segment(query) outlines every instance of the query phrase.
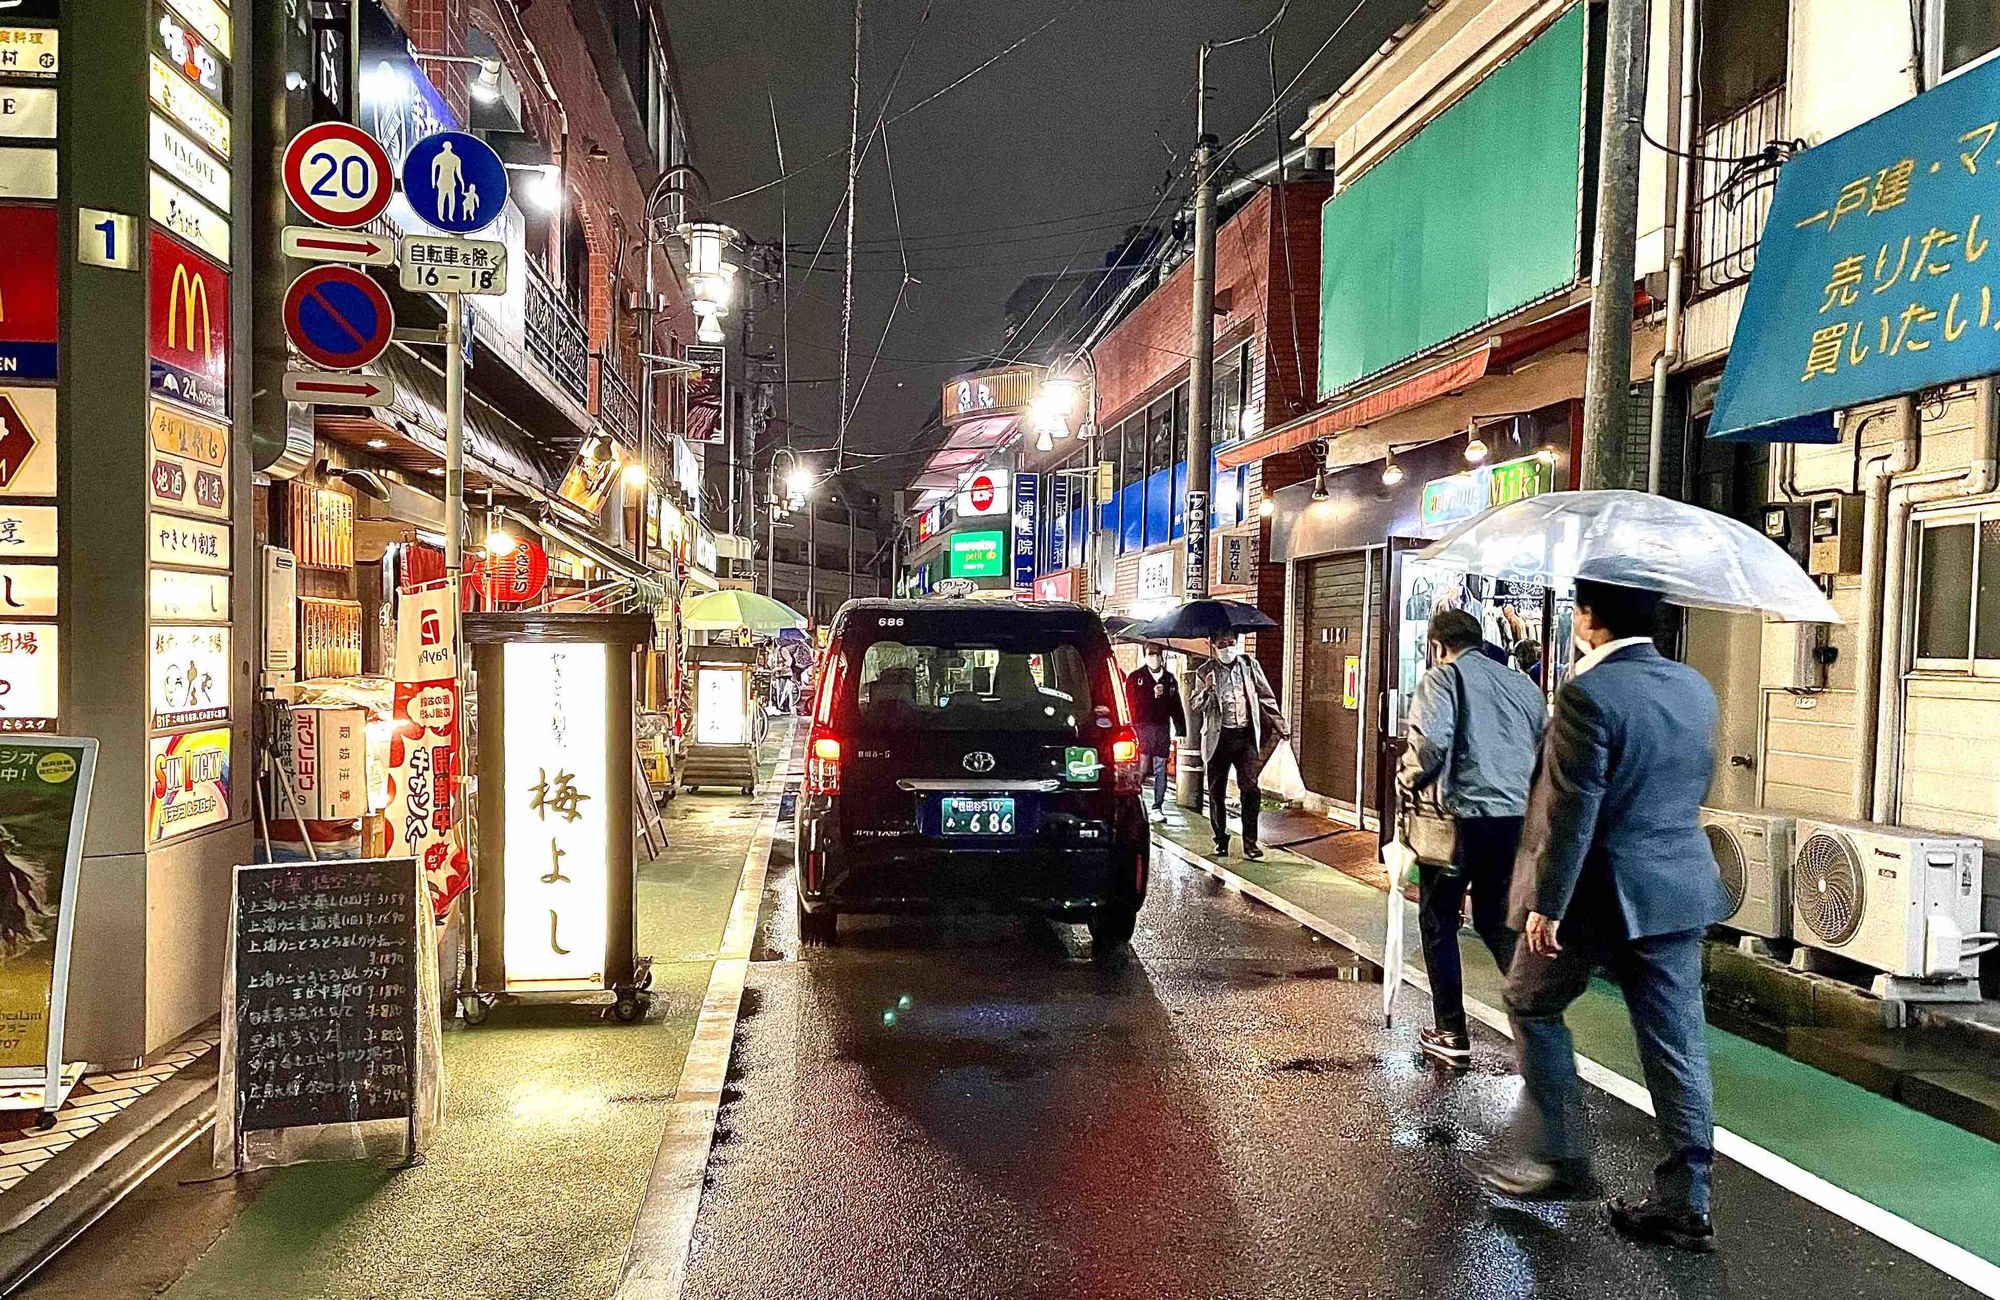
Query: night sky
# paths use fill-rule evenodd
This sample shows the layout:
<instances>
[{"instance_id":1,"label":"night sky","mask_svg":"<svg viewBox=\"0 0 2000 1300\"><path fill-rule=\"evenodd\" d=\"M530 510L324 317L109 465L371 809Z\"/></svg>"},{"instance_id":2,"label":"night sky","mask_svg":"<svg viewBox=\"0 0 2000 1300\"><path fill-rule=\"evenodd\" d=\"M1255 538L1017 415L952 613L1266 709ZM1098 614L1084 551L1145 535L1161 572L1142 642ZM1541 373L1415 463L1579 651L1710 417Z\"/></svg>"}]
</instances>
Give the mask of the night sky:
<instances>
[{"instance_id":1,"label":"night sky","mask_svg":"<svg viewBox=\"0 0 2000 1300\"><path fill-rule=\"evenodd\" d=\"M923 458L913 447L936 403L941 379L1001 347L1002 307L1024 276L1097 265L1128 224L1172 215L1187 192L1186 161L1195 137L1194 75L1198 44L1256 32L1279 10L1275 0L866 0L863 12L862 133L866 138L895 79L887 114L892 119L1052 19L1019 49L884 130L862 167L858 206L854 384L874 366L850 430L849 451L886 459L849 459L872 487L901 487ZM830 446L837 422L843 218L832 225L844 188L852 53L849 0L669 0L668 13L695 159L717 200L708 213L759 240L777 241L789 207L791 419L798 448ZM1288 137L1309 109L1422 5L1415 0L1325 0L1294 0L1276 32L1277 83L1282 89L1352 11L1351 21L1287 94L1280 121ZM1266 39L1219 51L1210 59L1210 130L1228 144L1271 105ZM780 175L773 135L773 105L789 170L838 153L780 186L730 199ZM1277 144L1268 123L1234 158L1246 169L1272 158ZM757 315L758 350L780 351L780 312L774 304ZM905 254L912 277L884 341L882 332L903 281ZM905 239L899 252L890 170Z\"/></svg>"}]
</instances>

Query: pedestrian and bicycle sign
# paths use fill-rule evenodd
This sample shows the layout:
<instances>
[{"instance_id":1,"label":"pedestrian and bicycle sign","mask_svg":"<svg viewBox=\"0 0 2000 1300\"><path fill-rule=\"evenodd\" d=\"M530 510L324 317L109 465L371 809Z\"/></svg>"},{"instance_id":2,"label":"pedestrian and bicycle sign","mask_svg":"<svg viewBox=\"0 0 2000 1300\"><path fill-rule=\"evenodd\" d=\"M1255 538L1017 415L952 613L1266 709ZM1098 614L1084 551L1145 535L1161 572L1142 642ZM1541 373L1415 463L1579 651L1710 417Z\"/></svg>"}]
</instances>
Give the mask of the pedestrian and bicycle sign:
<instances>
[{"instance_id":1,"label":"pedestrian and bicycle sign","mask_svg":"<svg viewBox=\"0 0 2000 1300\"><path fill-rule=\"evenodd\" d=\"M404 157L401 174L404 193L416 216L436 229L465 236L483 230L498 218L507 197L507 172L498 154L479 137L463 131L441 131L420 139Z\"/></svg>"},{"instance_id":2,"label":"pedestrian and bicycle sign","mask_svg":"<svg viewBox=\"0 0 2000 1300\"><path fill-rule=\"evenodd\" d=\"M296 370L286 370L282 380L282 395L286 401L348 406L385 407L393 404L396 396L395 386L390 380L376 375Z\"/></svg>"},{"instance_id":3,"label":"pedestrian and bicycle sign","mask_svg":"<svg viewBox=\"0 0 2000 1300\"><path fill-rule=\"evenodd\" d=\"M286 225L281 232L281 244L284 255L307 261L375 266L395 266L397 259L397 242L394 238L359 231L329 230L313 226Z\"/></svg>"},{"instance_id":4,"label":"pedestrian and bicycle sign","mask_svg":"<svg viewBox=\"0 0 2000 1300\"><path fill-rule=\"evenodd\" d=\"M349 228L365 225L386 211L393 193L393 169L382 145L362 130L344 122L325 122L306 127L291 139L283 158L283 175L287 194L296 208L309 219L326 226Z\"/></svg>"},{"instance_id":5,"label":"pedestrian and bicycle sign","mask_svg":"<svg viewBox=\"0 0 2000 1300\"><path fill-rule=\"evenodd\" d=\"M393 310L385 291L363 271L336 265L313 267L295 278L284 299L283 316L287 336L300 353L319 366L334 369L358 369L377 359L390 343L394 328Z\"/></svg>"},{"instance_id":6,"label":"pedestrian and bicycle sign","mask_svg":"<svg viewBox=\"0 0 2000 1300\"><path fill-rule=\"evenodd\" d=\"M507 252L503 243L451 237L406 236L400 241L399 282L403 289L422 292L497 295L507 292Z\"/></svg>"}]
</instances>

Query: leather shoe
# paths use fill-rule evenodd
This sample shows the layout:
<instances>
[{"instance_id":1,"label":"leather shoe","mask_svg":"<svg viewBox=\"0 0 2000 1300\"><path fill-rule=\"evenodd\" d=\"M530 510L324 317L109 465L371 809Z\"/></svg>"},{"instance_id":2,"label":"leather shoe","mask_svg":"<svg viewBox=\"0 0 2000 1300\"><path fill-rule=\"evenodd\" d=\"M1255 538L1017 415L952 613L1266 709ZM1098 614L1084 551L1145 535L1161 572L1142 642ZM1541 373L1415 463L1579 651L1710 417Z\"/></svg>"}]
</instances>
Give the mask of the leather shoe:
<instances>
[{"instance_id":1,"label":"leather shoe","mask_svg":"<svg viewBox=\"0 0 2000 1300\"><path fill-rule=\"evenodd\" d=\"M1246 844L1243 849L1243 858L1252 861L1260 861L1264 859L1265 855L1263 851L1259 846Z\"/></svg>"},{"instance_id":2,"label":"leather shoe","mask_svg":"<svg viewBox=\"0 0 2000 1300\"><path fill-rule=\"evenodd\" d=\"M1685 1207L1667 1206L1649 1196L1636 1202L1613 1196L1605 1204L1612 1225L1623 1235L1642 1243L1668 1246L1689 1252L1710 1253L1716 1249L1711 1217Z\"/></svg>"}]
</instances>

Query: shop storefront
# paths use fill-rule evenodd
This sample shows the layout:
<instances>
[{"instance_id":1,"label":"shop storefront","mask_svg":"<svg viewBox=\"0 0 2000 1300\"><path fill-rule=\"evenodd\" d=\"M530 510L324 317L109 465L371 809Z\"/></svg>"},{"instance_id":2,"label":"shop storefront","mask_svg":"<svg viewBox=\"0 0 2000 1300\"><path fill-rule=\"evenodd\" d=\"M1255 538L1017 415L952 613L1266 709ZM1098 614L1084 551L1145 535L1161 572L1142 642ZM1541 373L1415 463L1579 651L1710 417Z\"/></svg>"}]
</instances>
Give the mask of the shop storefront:
<instances>
[{"instance_id":1,"label":"shop storefront","mask_svg":"<svg viewBox=\"0 0 2000 1300\"><path fill-rule=\"evenodd\" d=\"M1386 460L1326 474L1323 496L1309 482L1273 493L1272 556L1285 565L1292 617L1286 630L1293 670L1285 696L1289 702L1302 777L1315 806L1354 825L1376 825L1400 746L1407 695L1428 666L1427 623L1440 608L1460 608L1480 619L1488 643L1548 688L1544 647L1567 642L1567 595L1444 568L1415 555L1424 545L1483 509L1568 486L1576 406L1566 403L1481 426L1491 463L1467 464L1465 434L1401 451L1394 458L1402 476L1385 483Z\"/></svg>"}]
</instances>

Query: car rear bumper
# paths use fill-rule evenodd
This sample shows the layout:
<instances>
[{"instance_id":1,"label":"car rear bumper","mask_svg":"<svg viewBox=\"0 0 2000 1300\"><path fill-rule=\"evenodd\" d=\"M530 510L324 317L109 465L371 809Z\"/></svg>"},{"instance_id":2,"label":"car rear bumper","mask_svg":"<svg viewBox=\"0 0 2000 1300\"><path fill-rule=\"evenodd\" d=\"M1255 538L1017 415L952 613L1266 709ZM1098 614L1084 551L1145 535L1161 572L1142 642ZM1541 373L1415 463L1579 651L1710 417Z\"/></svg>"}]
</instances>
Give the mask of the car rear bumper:
<instances>
[{"instance_id":1,"label":"car rear bumper","mask_svg":"<svg viewBox=\"0 0 2000 1300\"><path fill-rule=\"evenodd\" d=\"M857 842L819 833L816 825L801 819L797 873L801 900L809 911L832 910L858 912L1020 911L1054 914L1081 912L1104 906L1137 907L1144 896L1149 869L1150 841L1141 812L1129 828L1121 824L1107 843L1084 845L1045 842L987 849L950 848L929 837Z\"/></svg>"}]
</instances>

